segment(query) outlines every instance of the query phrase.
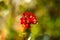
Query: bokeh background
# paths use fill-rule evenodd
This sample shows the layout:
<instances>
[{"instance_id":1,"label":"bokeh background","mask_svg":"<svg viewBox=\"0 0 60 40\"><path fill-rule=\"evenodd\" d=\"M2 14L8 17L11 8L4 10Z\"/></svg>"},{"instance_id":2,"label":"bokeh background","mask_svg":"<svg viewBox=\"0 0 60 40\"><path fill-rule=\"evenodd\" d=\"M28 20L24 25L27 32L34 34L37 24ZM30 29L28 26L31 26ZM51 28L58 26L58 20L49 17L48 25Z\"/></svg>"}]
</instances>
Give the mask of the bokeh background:
<instances>
[{"instance_id":1,"label":"bokeh background","mask_svg":"<svg viewBox=\"0 0 60 40\"><path fill-rule=\"evenodd\" d=\"M60 40L60 0L0 0L0 40L25 40L23 34L25 33L26 37L27 35L27 33L32 34L31 37L31 39L29 40ZM25 11L29 11L33 12L36 16L38 20L38 24L31 24L31 31L30 29L31 33L29 32L23 32L24 31L24 27L21 27L24 25L20 24L20 19L22 16L22 15Z\"/></svg>"}]
</instances>

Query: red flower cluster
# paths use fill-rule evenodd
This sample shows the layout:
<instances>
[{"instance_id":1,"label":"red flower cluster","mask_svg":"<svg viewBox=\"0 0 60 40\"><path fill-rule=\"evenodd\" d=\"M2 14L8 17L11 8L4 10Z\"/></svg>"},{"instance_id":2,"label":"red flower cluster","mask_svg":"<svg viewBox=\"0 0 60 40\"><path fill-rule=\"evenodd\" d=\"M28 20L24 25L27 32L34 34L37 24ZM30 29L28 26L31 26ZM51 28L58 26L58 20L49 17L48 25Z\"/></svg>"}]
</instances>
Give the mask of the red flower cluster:
<instances>
[{"instance_id":1,"label":"red flower cluster","mask_svg":"<svg viewBox=\"0 0 60 40\"><path fill-rule=\"evenodd\" d=\"M23 16L20 20L21 20L21 24L24 24L25 28L26 29L30 28L30 24L36 24L37 23L37 19L35 15L31 12L25 12L24 11Z\"/></svg>"}]
</instances>

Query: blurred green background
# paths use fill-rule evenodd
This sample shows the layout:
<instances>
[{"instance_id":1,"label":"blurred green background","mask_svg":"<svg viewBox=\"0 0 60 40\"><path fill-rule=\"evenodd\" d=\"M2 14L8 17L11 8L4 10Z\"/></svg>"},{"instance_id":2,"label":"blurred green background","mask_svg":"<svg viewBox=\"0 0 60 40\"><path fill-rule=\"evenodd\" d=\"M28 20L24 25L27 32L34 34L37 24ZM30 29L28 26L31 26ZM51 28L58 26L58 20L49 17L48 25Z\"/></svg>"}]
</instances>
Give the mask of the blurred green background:
<instances>
[{"instance_id":1,"label":"blurred green background","mask_svg":"<svg viewBox=\"0 0 60 40\"><path fill-rule=\"evenodd\" d=\"M29 40L60 40L60 0L0 0L0 40L24 40L24 38L23 33L26 33L25 35L28 36L31 34L33 34L31 36L31 39ZM31 29L29 32L23 32L24 31L24 28L22 26L24 25L20 24L20 19L22 16L22 15L25 11L29 11L33 12L36 16L38 20L38 24L31 24ZM28 33L29 33L29 35L27 35ZM31 31L31 33L30 32Z\"/></svg>"}]
</instances>

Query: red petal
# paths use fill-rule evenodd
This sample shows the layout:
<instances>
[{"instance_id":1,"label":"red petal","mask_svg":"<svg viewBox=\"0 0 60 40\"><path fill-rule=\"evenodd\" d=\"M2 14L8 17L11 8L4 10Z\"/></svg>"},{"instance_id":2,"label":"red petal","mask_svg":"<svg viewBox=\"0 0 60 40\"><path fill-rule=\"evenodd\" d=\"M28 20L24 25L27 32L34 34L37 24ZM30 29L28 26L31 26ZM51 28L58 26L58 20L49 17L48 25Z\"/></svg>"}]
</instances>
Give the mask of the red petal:
<instances>
[{"instance_id":1,"label":"red petal","mask_svg":"<svg viewBox=\"0 0 60 40\"><path fill-rule=\"evenodd\" d=\"M31 23L31 18L27 18L27 23L31 24L29 23Z\"/></svg>"},{"instance_id":2,"label":"red petal","mask_svg":"<svg viewBox=\"0 0 60 40\"><path fill-rule=\"evenodd\" d=\"M32 24L36 24L37 23L37 19L35 18L31 18Z\"/></svg>"},{"instance_id":3,"label":"red petal","mask_svg":"<svg viewBox=\"0 0 60 40\"><path fill-rule=\"evenodd\" d=\"M25 24L26 23L25 18L21 18L21 24Z\"/></svg>"},{"instance_id":4,"label":"red petal","mask_svg":"<svg viewBox=\"0 0 60 40\"><path fill-rule=\"evenodd\" d=\"M29 29L30 28L30 24L25 24L25 29Z\"/></svg>"},{"instance_id":5,"label":"red petal","mask_svg":"<svg viewBox=\"0 0 60 40\"><path fill-rule=\"evenodd\" d=\"M30 16L35 17L34 13L30 12Z\"/></svg>"},{"instance_id":6,"label":"red petal","mask_svg":"<svg viewBox=\"0 0 60 40\"><path fill-rule=\"evenodd\" d=\"M29 12L24 12L23 15L24 17L28 17L29 16Z\"/></svg>"}]
</instances>

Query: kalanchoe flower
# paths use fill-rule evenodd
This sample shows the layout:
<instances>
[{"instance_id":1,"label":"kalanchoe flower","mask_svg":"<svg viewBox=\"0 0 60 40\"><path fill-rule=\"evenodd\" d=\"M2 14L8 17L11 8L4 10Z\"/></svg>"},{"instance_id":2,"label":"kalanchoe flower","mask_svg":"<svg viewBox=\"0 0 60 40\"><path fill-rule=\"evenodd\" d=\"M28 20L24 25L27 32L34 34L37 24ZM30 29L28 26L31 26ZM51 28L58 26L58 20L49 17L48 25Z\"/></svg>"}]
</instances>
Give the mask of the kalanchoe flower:
<instances>
[{"instance_id":1,"label":"kalanchoe flower","mask_svg":"<svg viewBox=\"0 0 60 40\"><path fill-rule=\"evenodd\" d=\"M34 13L30 12L25 12L24 11L23 16L20 20L21 20L21 24L24 24L25 29L26 29L30 28L30 24L36 24L38 22L36 16L35 17Z\"/></svg>"}]
</instances>

